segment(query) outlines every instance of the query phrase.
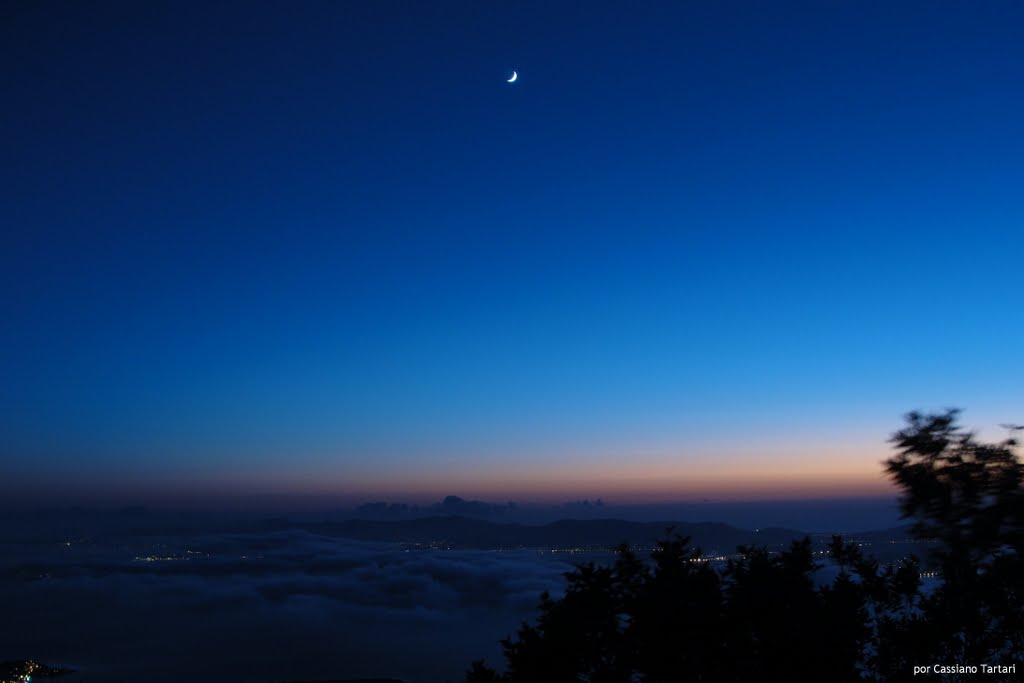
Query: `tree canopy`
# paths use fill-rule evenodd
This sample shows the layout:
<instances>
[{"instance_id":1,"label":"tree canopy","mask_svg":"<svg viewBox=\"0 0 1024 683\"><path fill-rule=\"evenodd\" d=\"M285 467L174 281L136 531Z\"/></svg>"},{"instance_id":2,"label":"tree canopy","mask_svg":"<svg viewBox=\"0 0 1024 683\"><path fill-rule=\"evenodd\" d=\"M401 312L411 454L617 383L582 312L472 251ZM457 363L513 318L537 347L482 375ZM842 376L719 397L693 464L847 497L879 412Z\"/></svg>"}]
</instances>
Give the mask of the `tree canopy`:
<instances>
[{"instance_id":1,"label":"tree canopy","mask_svg":"<svg viewBox=\"0 0 1024 683\"><path fill-rule=\"evenodd\" d=\"M544 592L535 624L523 623L515 635L502 640L506 668L501 673L479 660L466 673L466 683L680 683L688 681L892 681L912 678L913 667L938 662L1011 664L1024 648L1024 567L1021 560L1024 519L1023 467L1011 439L995 444L982 443L958 425L956 410L934 415L908 414L906 426L891 437L897 453L884 463L885 470L902 491L900 506L917 539L937 541L931 558L942 579L934 590L922 590L921 561L915 557L886 567L836 535L825 559L839 569L832 580L822 582L810 539L795 542L781 553L753 547L739 547L736 558L716 570L686 538L668 533L645 561L623 545L611 565L582 564L566 574L566 593L557 599ZM986 680L1011 680L998 674L986 675Z\"/></svg>"}]
</instances>

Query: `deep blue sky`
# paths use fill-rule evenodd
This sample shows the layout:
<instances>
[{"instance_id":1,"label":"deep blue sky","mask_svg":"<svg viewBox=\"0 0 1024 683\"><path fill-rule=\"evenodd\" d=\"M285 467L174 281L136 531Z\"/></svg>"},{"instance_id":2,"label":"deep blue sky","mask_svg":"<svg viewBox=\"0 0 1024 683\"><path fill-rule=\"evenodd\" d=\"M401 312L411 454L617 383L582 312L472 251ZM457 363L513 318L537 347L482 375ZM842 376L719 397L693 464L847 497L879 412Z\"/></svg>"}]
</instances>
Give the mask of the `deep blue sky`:
<instances>
[{"instance_id":1,"label":"deep blue sky","mask_svg":"<svg viewBox=\"0 0 1024 683\"><path fill-rule=\"evenodd\" d=\"M707 495L748 497L880 490L885 440L906 410L964 406L966 423L985 429L1024 417L1021 301L1024 293L1024 5L1000 2L395 3L5 3L0 13L0 159L3 235L0 244L0 464L5 495L132 496L310 492L351 497L448 494L560 499L579 495L668 500Z\"/></svg>"}]
</instances>

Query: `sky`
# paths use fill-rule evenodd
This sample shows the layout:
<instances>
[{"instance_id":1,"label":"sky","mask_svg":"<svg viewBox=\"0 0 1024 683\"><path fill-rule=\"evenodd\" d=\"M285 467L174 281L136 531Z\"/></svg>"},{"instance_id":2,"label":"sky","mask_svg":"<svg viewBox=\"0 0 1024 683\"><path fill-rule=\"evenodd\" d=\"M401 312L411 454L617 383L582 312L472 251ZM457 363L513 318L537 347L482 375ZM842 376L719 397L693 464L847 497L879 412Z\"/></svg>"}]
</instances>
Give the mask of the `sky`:
<instances>
[{"instance_id":1,"label":"sky","mask_svg":"<svg viewBox=\"0 0 1024 683\"><path fill-rule=\"evenodd\" d=\"M619 503L833 497L891 493L880 464L906 411L962 407L964 424L1000 439L999 423L1024 421L1021 295L1024 258L1023 6L1016 2L415 3L415 2L3 3L0 20L0 498L33 501L223 501L255 496L308 497L327 500L435 500L448 493L491 500L556 501L598 496Z\"/></svg>"}]
</instances>

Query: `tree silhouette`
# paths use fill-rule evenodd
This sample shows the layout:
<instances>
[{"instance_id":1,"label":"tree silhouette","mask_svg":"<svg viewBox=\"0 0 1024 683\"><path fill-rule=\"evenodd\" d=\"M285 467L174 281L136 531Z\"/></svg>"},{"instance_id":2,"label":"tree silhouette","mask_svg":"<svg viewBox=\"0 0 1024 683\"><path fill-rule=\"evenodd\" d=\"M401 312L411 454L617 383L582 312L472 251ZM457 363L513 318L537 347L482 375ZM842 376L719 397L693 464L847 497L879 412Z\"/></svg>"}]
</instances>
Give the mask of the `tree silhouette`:
<instances>
[{"instance_id":1,"label":"tree silhouette","mask_svg":"<svg viewBox=\"0 0 1024 683\"><path fill-rule=\"evenodd\" d=\"M884 466L902 490L901 506L904 516L914 519L913 533L918 540L938 539L934 557L943 579L936 591L923 591L919 560L915 557L888 567L865 555L858 545L833 536L828 555L840 571L829 584L821 582L810 539L798 540L782 552L743 547L719 572L683 537L669 533L645 562L623 545L612 565L581 564L566 574L567 588L561 599L542 594L536 624L522 624L515 637L502 640L506 669L500 674L479 660L467 674L467 683L682 683L689 681L889 681L910 679L914 666L933 662L966 663L1011 661L1024 647L1024 567L1022 563L1022 468L1012 438L998 444L981 444L956 424L956 410L937 415L908 414L906 427L891 438L898 451ZM986 680L1010 680L988 674Z\"/></svg>"},{"instance_id":2,"label":"tree silhouette","mask_svg":"<svg viewBox=\"0 0 1024 683\"><path fill-rule=\"evenodd\" d=\"M907 414L908 425L891 438L899 452L885 463L887 471L904 491L900 506L905 517L913 518L915 536L941 541L932 553L944 579L940 588L924 606L935 631L932 635L944 654L963 661L983 661L1012 650L1021 651L1024 622L1021 605L1024 600L1024 467L1015 454L1016 441L1011 437L998 444L979 443L974 435L957 425L958 410L933 415Z\"/></svg>"}]
</instances>

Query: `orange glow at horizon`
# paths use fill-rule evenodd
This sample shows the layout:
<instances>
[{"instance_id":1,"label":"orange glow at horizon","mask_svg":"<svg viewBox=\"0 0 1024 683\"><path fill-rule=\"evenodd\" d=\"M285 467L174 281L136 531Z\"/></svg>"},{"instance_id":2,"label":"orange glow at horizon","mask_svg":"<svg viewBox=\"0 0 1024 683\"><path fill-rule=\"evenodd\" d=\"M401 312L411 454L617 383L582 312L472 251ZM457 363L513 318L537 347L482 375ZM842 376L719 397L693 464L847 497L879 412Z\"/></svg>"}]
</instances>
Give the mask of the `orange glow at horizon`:
<instances>
[{"instance_id":1,"label":"orange glow at horizon","mask_svg":"<svg viewBox=\"0 0 1024 683\"><path fill-rule=\"evenodd\" d=\"M96 482L94 487L111 495L200 499L242 498L260 496L357 502L378 501L420 503L435 502L449 495L488 501L548 504L599 498L614 504L690 502L728 502L893 496L898 490L884 474L883 462L892 452L886 443L847 435L828 441L821 439L796 445L766 438L754 443L740 439L685 445L651 441L630 447L617 444L526 449L511 446L461 451L456 449L384 450L362 453L298 452L288 457L288 471L279 469L283 456L272 449L249 458L244 469L236 465L244 459L241 453L228 464L187 471L156 470L139 471L118 481Z\"/></svg>"},{"instance_id":2,"label":"orange glow at horizon","mask_svg":"<svg viewBox=\"0 0 1024 683\"><path fill-rule=\"evenodd\" d=\"M722 451L697 458L671 454L624 456L612 455L535 460L516 468L495 464L465 463L461 468L433 468L426 464L412 464L384 475L378 471L340 472L336 476L291 482L295 489L324 494L371 495L390 500L407 498L438 499L451 494L482 499L550 502L599 497L620 502L662 502L686 500L749 500L875 496L896 492L881 468L885 452L858 444L840 448L763 451L755 456Z\"/></svg>"},{"instance_id":3,"label":"orange glow at horizon","mask_svg":"<svg viewBox=\"0 0 1024 683\"><path fill-rule=\"evenodd\" d=\"M421 478L414 482L368 482L341 487L347 494L361 491L372 492L389 497L393 500L406 496L438 499L451 494L467 497L502 500L558 502L566 499L599 497L620 502L664 502L686 500L750 500L804 498L852 497L881 495L893 492L895 488L887 481L875 475L850 476L839 479L815 473L734 477L722 475L702 477L640 475L630 477L578 476L571 479L522 476L511 475L500 479L477 479L470 476L444 476ZM328 485L318 490L325 494L333 490Z\"/></svg>"}]
</instances>

